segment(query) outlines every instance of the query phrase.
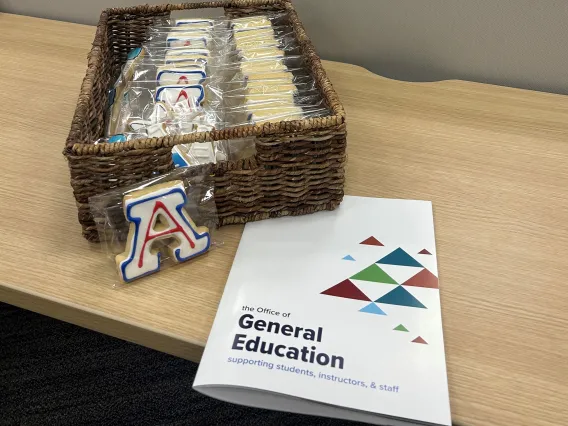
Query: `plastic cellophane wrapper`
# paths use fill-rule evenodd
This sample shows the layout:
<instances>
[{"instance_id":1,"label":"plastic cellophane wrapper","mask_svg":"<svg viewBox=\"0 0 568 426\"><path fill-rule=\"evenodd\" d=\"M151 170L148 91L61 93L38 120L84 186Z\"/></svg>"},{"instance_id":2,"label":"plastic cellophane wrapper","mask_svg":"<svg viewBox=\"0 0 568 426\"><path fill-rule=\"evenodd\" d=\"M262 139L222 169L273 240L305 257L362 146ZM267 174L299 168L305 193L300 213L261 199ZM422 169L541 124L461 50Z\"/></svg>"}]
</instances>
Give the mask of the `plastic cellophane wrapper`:
<instances>
[{"instance_id":1,"label":"plastic cellophane wrapper","mask_svg":"<svg viewBox=\"0 0 568 426\"><path fill-rule=\"evenodd\" d=\"M131 52L109 96L108 121L105 142L122 142L139 138L173 136L250 124L296 120L326 115L330 112L306 66L286 12L269 12L230 20L224 17L208 19L157 19L147 34L147 42ZM232 159L237 160L254 154L254 139L242 141L221 141L205 144L177 145L172 151L174 162L178 167Z\"/></svg>"},{"instance_id":2,"label":"plastic cellophane wrapper","mask_svg":"<svg viewBox=\"0 0 568 426\"><path fill-rule=\"evenodd\" d=\"M249 124L261 125L268 122L299 120L314 117L328 115L329 109L307 70L306 64L290 27L286 25L286 14L251 16L232 20L234 51L233 60L239 63L238 70L221 83L222 87L219 91L222 95L225 112L223 120L227 125L234 126Z\"/></svg>"},{"instance_id":3,"label":"plastic cellophane wrapper","mask_svg":"<svg viewBox=\"0 0 568 426\"><path fill-rule=\"evenodd\" d=\"M168 216L166 196L154 197L153 192L163 188L183 188L185 199L183 206L185 222L188 216L193 230L202 234L206 231L209 236L208 241L201 240L202 250L195 253L196 257L221 244L216 238L215 232L219 223L214 195L214 183L210 164L178 168L169 173L155 177L131 186L118 188L89 198L89 205L95 221L102 249L117 267L122 255L127 256L134 244L133 239L140 239L151 234L151 239L148 255L158 255L160 270L178 263L173 257L180 239L174 233L171 238L166 235L160 237L160 226L164 229L173 228L176 223L176 216ZM127 200L132 199L150 203L158 200L166 207L162 210L156 210L149 221L149 230L143 229L146 221L137 217L126 218L134 213L128 210ZM133 229L138 226L137 232L133 236ZM152 204L145 211L150 212ZM194 244L199 244L196 238Z\"/></svg>"},{"instance_id":4,"label":"plastic cellophane wrapper","mask_svg":"<svg viewBox=\"0 0 568 426\"><path fill-rule=\"evenodd\" d=\"M215 61L224 62L223 50L227 45L227 39L230 35L227 22L224 18L212 19L184 19L175 21L159 18L148 31L146 44L131 51L109 96L108 117L106 131L106 142L120 142L137 137L157 137L208 131L222 127L217 109L214 105L209 105L206 93L210 72L208 67Z\"/></svg>"}]
</instances>

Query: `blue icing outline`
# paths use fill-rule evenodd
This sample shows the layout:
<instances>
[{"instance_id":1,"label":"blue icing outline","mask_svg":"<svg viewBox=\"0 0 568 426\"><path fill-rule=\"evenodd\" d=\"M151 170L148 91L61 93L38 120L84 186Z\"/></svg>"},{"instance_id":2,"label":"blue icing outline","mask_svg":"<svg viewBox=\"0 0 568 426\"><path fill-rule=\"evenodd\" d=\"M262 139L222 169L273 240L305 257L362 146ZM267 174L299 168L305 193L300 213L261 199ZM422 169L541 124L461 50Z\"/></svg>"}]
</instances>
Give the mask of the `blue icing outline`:
<instances>
[{"instance_id":1,"label":"blue icing outline","mask_svg":"<svg viewBox=\"0 0 568 426\"><path fill-rule=\"evenodd\" d=\"M160 81L160 76L165 73L184 74L200 74L202 78L199 82L198 84L202 83L206 77L205 72L197 70L189 71L176 71L174 67L172 70L163 70L159 72L156 78L157 81Z\"/></svg>"},{"instance_id":2,"label":"blue icing outline","mask_svg":"<svg viewBox=\"0 0 568 426\"><path fill-rule=\"evenodd\" d=\"M178 88L181 90L188 88L199 88L200 92L200 94L198 98L197 97L197 101L200 105L204 97L204 89L202 85L198 84L195 84L191 85L182 85L184 86L172 85L162 86L157 89L155 96L155 100L160 101L162 101L159 96L160 96L161 92L168 88Z\"/></svg>"},{"instance_id":3,"label":"blue icing outline","mask_svg":"<svg viewBox=\"0 0 568 426\"><path fill-rule=\"evenodd\" d=\"M196 23L204 23L202 22L208 23L211 27L213 26L213 22L210 21L212 20L204 19L200 20L196 19L197 20L185 19L178 19L180 20L176 21L176 27L182 25L184 25Z\"/></svg>"},{"instance_id":4,"label":"blue icing outline","mask_svg":"<svg viewBox=\"0 0 568 426\"><path fill-rule=\"evenodd\" d=\"M179 256L180 248L175 248L174 253L175 257L180 263L202 254L210 249L211 242L210 233L206 232L200 236L191 225L182 211L187 201L187 196L182 189L176 187L165 193L148 198L144 198L138 201L129 204L126 210L126 217L128 221L135 224L135 229L130 252L128 257L120 263L120 267L122 279L126 282L131 282L135 280L159 271L161 266L161 253L157 252L158 262L158 267L153 270L129 279L126 276L125 269L133 260L136 249L141 220L140 218L131 217L131 209L135 206L158 198L162 198L178 191L182 196L183 200L180 204L176 206L176 210L191 230L196 240L207 238L207 246L201 251L193 254L184 259Z\"/></svg>"}]
</instances>

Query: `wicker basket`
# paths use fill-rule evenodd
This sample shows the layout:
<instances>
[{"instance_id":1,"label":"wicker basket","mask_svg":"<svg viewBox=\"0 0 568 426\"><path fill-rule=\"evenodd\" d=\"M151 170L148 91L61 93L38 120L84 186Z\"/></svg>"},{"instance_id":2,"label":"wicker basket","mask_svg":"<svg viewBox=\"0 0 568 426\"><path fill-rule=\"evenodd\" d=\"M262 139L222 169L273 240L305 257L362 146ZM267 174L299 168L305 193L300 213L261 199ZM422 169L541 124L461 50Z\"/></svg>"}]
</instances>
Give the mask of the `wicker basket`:
<instances>
[{"instance_id":1,"label":"wicker basket","mask_svg":"<svg viewBox=\"0 0 568 426\"><path fill-rule=\"evenodd\" d=\"M64 151L70 170L72 186L84 235L90 241L98 241L97 230L88 206L89 197L119 186L126 186L173 169L171 150L174 145L195 142L235 139L252 136L256 137L256 156L236 162L221 162L215 165L215 196L221 225L240 223L274 217L306 214L322 210L332 210L340 204L343 194L346 141L345 112L295 11L289 0L235 0L110 9L102 12L91 51L88 57L88 66ZM260 11L286 10L308 66L332 113L330 116L294 121L241 126L228 129L168 137L141 139L126 142L93 144L93 141L103 136L104 120L108 90L131 49L143 43L147 28L151 23L152 17L169 15L170 11L223 6L228 16L241 16Z\"/></svg>"}]
</instances>

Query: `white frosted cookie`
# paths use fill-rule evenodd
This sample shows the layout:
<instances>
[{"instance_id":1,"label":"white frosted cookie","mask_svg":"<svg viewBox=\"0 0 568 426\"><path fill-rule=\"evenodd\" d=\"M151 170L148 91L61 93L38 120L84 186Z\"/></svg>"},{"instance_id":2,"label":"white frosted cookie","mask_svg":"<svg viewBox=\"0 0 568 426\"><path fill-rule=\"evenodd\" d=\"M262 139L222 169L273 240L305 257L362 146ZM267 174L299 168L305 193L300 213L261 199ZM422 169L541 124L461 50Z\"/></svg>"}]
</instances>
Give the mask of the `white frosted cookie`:
<instances>
[{"instance_id":1,"label":"white frosted cookie","mask_svg":"<svg viewBox=\"0 0 568 426\"><path fill-rule=\"evenodd\" d=\"M186 54L182 55L171 56L165 60L165 64L173 64L182 62L183 63L200 63L204 64L208 62L208 57L203 55L195 54Z\"/></svg>"},{"instance_id":2,"label":"white frosted cookie","mask_svg":"<svg viewBox=\"0 0 568 426\"><path fill-rule=\"evenodd\" d=\"M249 73L259 73L279 71L285 72L288 68L283 64L279 62L272 62L254 63L258 61L252 61L250 62L242 62L240 65L242 75L247 79ZM247 65L252 64L251 67Z\"/></svg>"},{"instance_id":3,"label":"white frosted cookie","mask_svg":"<svg viewBox=\"0 0 568 426\"><path fill-rule=\"evenodd\" d=\"M291 106L294 105L294 95L289 92L285 92L281 93L261 94L251 94L245 95L245 105L261 104L268 102L289 103Z\"/></svg>"},{"instance_id":4,"label":"white frosted cookie","mask_svg":"<svg viewBox=\"0 0 568 426\"><path fill-rule=\"evenodd\" d=\"M252 48L273 47L277 48L281 44L273 37L267 37L267 38L255 40L247 40L236 43L236 50L240 51Z\"/></svg>"},{"instance_id":5,"label":"white frosted cookie","mask_svg":"<svg viewBox=\"0 0 568 426\"><path fill-rule=\"evenodd\" d=\"M271 26L272 22L268 18L267 16L263 15L258 15L254 16L251 16L231 19L231 27L238 30L251 29L256 28L260 26Z\"/></svg>"},{"instance_id":6,"label":"white frosted cookie","mask_svg":"<svg viewBox=\"0 0 568 426\"><path fill-rule=\"evenodd\" d=\"M205 72L206 68L205 69L206 64L200 61L185 60L181 60L179 61L170 61L166 62L166 66L172 66L176 68L180 67L182 68L199 70Z\"/></svg>"},{"instance_id":7,"label":"white frosted cookie","mask_svg":"<svg viewBox=\"0 0 568 426\"><path fill-rule=\"evenodd\" d=\"M155 100L164 102L166 105L171 106L181 103L186 103L190 109L193 109L203 101L204 97L204 89L202 85L196 84L190 85L175 85L159 86L156 91Z\"/></svg>"},{"instance_id":8,"label":"white frosted cookie","mask_svg":"<svg viewBox=\"0 0 568 426\"><path fill-rule=\"evenodd\" d=\"M173 261L182 262L204 253L210 248L211 240L208 227L197 227L184 208L187 202L183 181L178 180L155 185L135 191L124 196L123 203L124 213L130 225L125 252L116 256L115 260L121 280L128 282L160 270L160 250L164 250Z\"/></svg>"},{"instance_id":9,"label":"white frosted cookie","mask_svg":"<svg viewBox=\"0 0 568 426\"><path fill-rule=\"evenodd\" d=\"M187 32L173 31L167 34L166 43L168 47L188 47L205 49L207 47L208 33Z\"/></svg>"},{"instance_id":10,"label":"white frosted cookie","mask_svg":"<svg viewBox=\"0 0 568 426\"><path fill-rule=\"evenodd\" d=\"M281 59L270 59L268 60L245 61L240 63L240 66L243 71L279 71L288 69Z\"/></svg>"},{"instance_id":11,"label":"white frosted cookie","mask_svg":"<svg viewBox=\"0 0 568 426\"><path fill-rule=\"evenodd\" d=\"M274 81L280 83L293 83L294 77L292 73L284 71L265 72L259 71L261 72L248 72L247 75L248 79L256 81L261 80Z\"/></svg>"},{"instance_id":12,"label":"white frosted cookie","mask_svg":"<svg viewBox=\"0 0 568 426\"><path fill-rule=\"evenodd\" d=\"M213 29L214 21L207 19L179 19L175 21L175 26L181 30L190 31L210 31Z\"/></svg>"},{"instance_id":13,"label":"white frosted cookie","mask_svg":"<svg viewBox=\"0 0 568 426\"><path fill-rule=\"evenodd\" d=\"M166 63L173 62L188 61L192 61L207 62L209 55L209 51L206 49L168 49L165 53L164 58Z\"/></svg>"},{"instance_id":14,"label":"white frosted cookie","mask_svg":"<svg viewBox=\"0 0 568 426\"><path fill-rule=\"evenodd\" d=\"M208 49L204 48L182 47L175 48L166 48L165 53L166 58L170 58L170 57L188 54L198 54L206 56L210 56L210 52Z\"/></svg>"},{"instance_id":15,"label":"white frosted cookie","mask_svg":"<svg viewBox=\"0 0 568 426\"><path fill-rule=\"evenodd\" d=\"M233 35L235 40L240 41L251 40L255 40L269 38L271 37L274 38L274 30L271 28L265 28L263 29L258 29L246 31L239 32L235 32Z\"/></svg>"},{"instance_id":16,"label":"white frosted cookie","mask_svg":"<svg viewBox=\"0 0 568 426\"><path fill-rule=\"evenodd\" d=\"M279 41L274 37L274 34L268 34L261 37L257 37L248 39L235 40L235 46L238 51L248 48L261 47L269 47L273 46L276 47L279 45Z\"/></svg>"},{"instance_id":17,"label":"white frosted cookie","mask_svg":"<svg viewBox=\"0 0 568 426\"><path fill-rule=\"evenodd\" d=\"M169 65L157 67L156 80L159 86L165 85L188 84L198 84L202 83L206 76L204 71L192 69L191 68L185 69L182 67L173 67Z\"/></svg>"},{"instance_id":18,"label":"white frosted cookie","mask_svg":"<svg viewBox=\"0 0 568 426\"><path fill-rule=\"evenodd\" d=\"M239 51L239 55L244 61L257 59L276 58L281 58L285 55L284 51L276 47L262 47L258 48L243 49Z\"/></svg>"},{"instance_id":19,"label":"white frosted cookie","mask_svg":"<svg viewBox=\"0 0 568 426\"><path fill-rule=\"evenodd\" d=\"M174 26L190 27L211 28L214 24L214 20L210 19L202 18L185 18L181 19L174 20Z\"/></svg>"},{"instance_id":20,"label":"white frosted cookie","mask_svg":"<svg viewBox=\"0 0 568 426\"><path fill-rule=\"evenodd\" d=\"M248 81L245 89L247 94L256 94L279 93L297 93L297 88L293 83L281 82L275 82L268 80L261 80L259 81Z\"/></svg>"},{"instance_id":21,"label":"white frosted cookie","mask_svg":"<svg viewBox=\"0 0 568 426\"><path fill-rule=\"evenodd\" d=\"M170 59L164 61L165 65L173 65L177 67L188 66L192 65L200 68L204 71L208 61L207 57L184 57L180 56L178 57L174 57Z\"/></svg>"},{"instance_id":22,"label":"white frosted cookie","mask_svg":"<svg viewBox=\"0 0 568 426\"><path fill-rule=\"evenodd\" d=\"M262 108L256 109L253 104L252 106L248 106L249 112L248 120L255 123L274 122L285 121L298 120L303 118L303 112L302 108L294 106L286 107L280 107Z\"/></svg>"},{"instance_id":23,"label":"white frosted cookie","mask_svg":"<svg viewBox=\"0 0 568 426\"><path fill-rule=\"evenodd\" d=\"M278 71L285 72L289 69L285 65L279 64L273 64L272 66L264 68L263 67L259 67L251 69L243 68L241 65L241 73L244 79L247 80L251 79L252 80L256 80L255 75L260 74L268 73ZM283 81L289 81L288 79Z\"/></svg>"},{"instance_id":24,"label":"white frosted cookie","mask_svg":"<svg viewBox=\"0 0 568 426\"><path fill-rule=\"evenodd\" d=\"M157 68L166 68L181 69L191 71L200 71L206 74L206 68L204 63L200 61L195 61L189 60L187 61L182 60L178 61L170 62L162 66L158 66Z\"/></svg>"},{"instance_id":25,"label":"white frosted cookie","mask_svg":"<svg viewBox=\"0 0 568 426\"><path fill-rule=\"evenodd\" d=\"M255 29L260 29L273 27L271 21L265 17L257 17L256 19L252 19L244 21L240 21L234 20L231 25L234 32L245 31Z\"/></svg>"}]
</instances>

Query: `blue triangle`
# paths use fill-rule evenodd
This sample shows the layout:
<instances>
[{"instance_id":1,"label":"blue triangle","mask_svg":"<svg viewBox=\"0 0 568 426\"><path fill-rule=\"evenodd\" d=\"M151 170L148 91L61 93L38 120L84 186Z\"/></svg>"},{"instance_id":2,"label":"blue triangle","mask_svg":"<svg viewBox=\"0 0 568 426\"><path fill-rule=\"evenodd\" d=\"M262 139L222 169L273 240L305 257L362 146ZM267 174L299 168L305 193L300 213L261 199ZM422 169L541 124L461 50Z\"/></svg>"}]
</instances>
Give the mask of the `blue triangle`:
<instances>
[{"instance_id":1,"label":"blue triangle","mask_svg":"<svg viewBox=\"0 0 568 426\"><path fill-rule=\"evenodd\" d=\"M411 256L402 249L398 248L378 261L376 263L395 265L402 266L422 267L422 265Z\"/></svg>"},{"instance_id":2,"label":"blue triangle","mask_svg":"<svg viewBox=\"0 0 568 426\"><path fill-rule=\"evenodd\" d=\"M379 315L386 315L386 313L382 310L374 303L370 303L370 304L359 310L361 311L358 312L362 312L369 313Z\"/></svg>"},{"instance_id":3,"label":"blue triangle","mask_svg":"<svg viewBox=\"0 0 568 426\"><path fill-rule=\"evenodd\" d=\"M382 303L386 304L403 306L421 308L426 308L423 304L404 288L402 286L398 286L393 290L375 301L377 303Z\"/></svg>"},{"instance_id":4,"label":"blue triangle","mask_svg":"<svg viewBox=\"0 0 568 426\"><path fill-rule=\"evenodd\" d=\"M347 260L354 261L356 260L350 255L345 255L347 256L343 257L343 260Z\"/></svg>"}]
</instances>

